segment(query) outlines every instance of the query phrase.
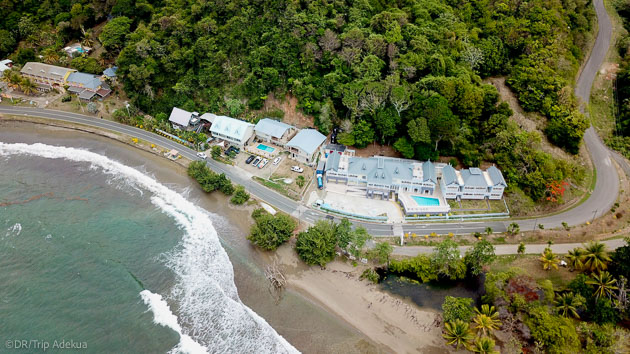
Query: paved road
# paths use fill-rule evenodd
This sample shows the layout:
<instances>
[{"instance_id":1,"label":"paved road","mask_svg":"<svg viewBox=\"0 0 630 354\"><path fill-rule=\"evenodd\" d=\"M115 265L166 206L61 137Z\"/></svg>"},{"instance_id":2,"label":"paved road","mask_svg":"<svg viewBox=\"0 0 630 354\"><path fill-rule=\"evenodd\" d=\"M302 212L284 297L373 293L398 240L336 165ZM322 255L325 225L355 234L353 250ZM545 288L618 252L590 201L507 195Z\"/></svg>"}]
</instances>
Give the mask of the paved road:
<instances>
[{"instance_id":1,"label":"paved road","mask_svg":"<svg viewBox=\"0 0 630 354\"><path fill-rule=\"evenodd\" d=\"M609 210L617 198L619 187L619 178L611 159L611 154L591 127L586 131L584 140L597 170L597 182L590 198L579 206L562 213L546 217L516 221L522 230L532 230L542 223L547 229L561 227L563 221L571 225L577 225L604 214ZM126 134L169 149L177 149L183 156L192 160L197 159L196 152L159 135L137 128L80 114L28 107L0 106L0 113L33 116L83 124ZM498 220L496 221L466 221L443 223L403 224L393 225L354 221L355 225L364 226L373 236L389 236L403 232L415 233L420 235L433 233L444 234L451 232L458 234L469 234L475 232L484 232L487 227L491 227L495 232L504 232L510 220ZM312 223L327 216L322 212L302 206L290 199L253 181L239 169L210 160L208 166L219 173L224 173L233 181L246 187L253 195L285 212L293 215L303 221ZM594 1L598 18L599 30L593 51L578 80L576 93L584 102L588 102L590 90L593 80L603 61L609 46L612 30L610 21L601 0ZM630 172L630 167L625 159L619 156L614 156L626 171Z\"/></svg>"}]
</instances>

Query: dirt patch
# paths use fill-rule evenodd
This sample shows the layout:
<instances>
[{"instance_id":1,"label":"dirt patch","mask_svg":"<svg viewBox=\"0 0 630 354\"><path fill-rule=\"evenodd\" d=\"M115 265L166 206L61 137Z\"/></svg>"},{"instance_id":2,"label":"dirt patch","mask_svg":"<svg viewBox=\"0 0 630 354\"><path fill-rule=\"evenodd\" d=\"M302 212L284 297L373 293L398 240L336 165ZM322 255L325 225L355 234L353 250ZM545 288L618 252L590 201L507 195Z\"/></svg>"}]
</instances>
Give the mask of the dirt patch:
<instances>
[{"instance_id":1,"label":"dirt patch","mask_svg":"<svg viewBox=\"0 0 630 354\"><path fill-rule=\"evenodd\" d=\"M281 109L284 113L283 122L294 126L298 128L310 128L314 127L314 117L305 114L297 107L298 101L296 97L290 94L286 94L283 100L277 99L271 92L265 101L263 112L275 109Z\"/></svg>"},{"instance_id":2,"label":"dirt patch","mask_svg":"<svg viewBox=\"0 0 630 354\"><path fill-rule=\"evenodd\" d=\"M394 150L392 146L388 145L381 145L375 142L362 149L355 149L355 155L361 157L369 157L377 155L378 156L395 157L402 158L402 155L398 151Z\"/></svg>"}]
</instances>

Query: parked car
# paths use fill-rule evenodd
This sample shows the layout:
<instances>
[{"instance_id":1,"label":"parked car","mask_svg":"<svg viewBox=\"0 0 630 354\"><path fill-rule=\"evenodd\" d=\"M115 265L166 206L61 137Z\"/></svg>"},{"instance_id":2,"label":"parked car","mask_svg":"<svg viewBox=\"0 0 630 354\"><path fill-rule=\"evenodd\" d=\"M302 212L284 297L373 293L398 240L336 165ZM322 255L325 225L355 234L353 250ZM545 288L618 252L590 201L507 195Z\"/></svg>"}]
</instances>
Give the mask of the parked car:
<instances>
[{"instance_id":1,"label":"parked car","mask_svg":"<svg viewBox=\"0 0 630 354\"><path fill-rule=\"evenodd\" d=\"M247 164L250 164L256 157L255 155L251 155L246 159L245 163Z\"/></svg>"},{"instance_id":2,"label":"parked car","mask_svg":"<svg viewBox=\"0 0 630 354\"><path fill-rule=\"evenodd\" d=\"M291 167L291 171L299 173L302 173L304 171L303 168L300 167L296 165Z\"/></svg>"},{"instance_id":3,"label":"parked car","mask_svg":"<svg viewBox=\"0 0 630 354\"><path fill-rule=\"evenodd\" d=\"M261 160L261 158L259 157L255 157L254 161L252 162L252 166L257 166Z\"/></svg>"},{"instance_id":4,"label":"parked car","mask_svg":"<svg viewBox=\"0 0 630 354\"><path fill-rule=\"evenodd\" d=\"M325 218L331 221L334 221L334 217L331 215L326 215Z\"/></svg>"},{"instance_id":5,"label":"parked car","mask_svg":"<svg viewBox=\"0 0 630 354\"><path fill-rule=\"evenodd\" d=\"M258 166L258 168L262 169L263 168L264 168L269 161L268 159L263 159Z\"/></svg>"},{"instance_id":6,"label":"parked car","mask_svg":"<svg viewBox=\"0 0 630 354\"><path fill-rule=\"evenodd\" d=\"M195 155L198 157L205 160L207 157L207 155L206 154L202 152L199 152Z\"/></svg>"},{"instance_id":7,"label":"parked car","mask_svg":"<svg viewBox=\"0 0 630 354\"><path fill-rule=\"evenodd\" d=\"M282 158L280 157L276 157L273 161L273 165L278 165L280 162Z\"/></svg>"}]
</instances>

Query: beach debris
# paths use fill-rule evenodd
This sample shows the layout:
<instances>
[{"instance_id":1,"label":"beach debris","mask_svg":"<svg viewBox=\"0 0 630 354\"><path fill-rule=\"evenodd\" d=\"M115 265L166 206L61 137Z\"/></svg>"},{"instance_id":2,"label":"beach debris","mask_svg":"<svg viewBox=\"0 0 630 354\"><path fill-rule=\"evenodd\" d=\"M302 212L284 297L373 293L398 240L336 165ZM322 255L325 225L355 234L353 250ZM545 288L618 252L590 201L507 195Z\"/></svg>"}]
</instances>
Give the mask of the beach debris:
<instances>
[{"instance_id":1,"label":"beach debris","mask_svg":"<svg viewBox=\"0 0 630 354\"><path fill-rule=\"evenodd\" d=\"M270 286L269 290L275 297L277 302L281 301L282 296L282 292L286 284L286 279L280 268L274 260L273 264L267 266L264 273L266 277L270 282Z\"/></svg>"}]
</instances>

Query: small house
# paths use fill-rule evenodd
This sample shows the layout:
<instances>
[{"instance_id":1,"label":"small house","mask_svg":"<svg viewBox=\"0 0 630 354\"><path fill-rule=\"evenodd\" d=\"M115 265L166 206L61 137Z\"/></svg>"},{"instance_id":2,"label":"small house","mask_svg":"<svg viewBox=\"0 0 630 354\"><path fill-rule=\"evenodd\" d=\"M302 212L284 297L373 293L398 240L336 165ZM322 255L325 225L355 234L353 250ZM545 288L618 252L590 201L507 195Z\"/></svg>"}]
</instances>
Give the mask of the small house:
<instances>
[{"instance_id":1,"label":"small house","mask_svg":"<svg viewBox=\"0 0 630 354\"><path fill-rule=\"evenodd\" d=\"M268 118L263 118L255 125L254 130L257 138L262 141L272 143L279 146L285 146L289 139L295 135L296 128L288 124Z\"/></svg>"},{"instance_id":2,"label":"small house","mask_svg":"<svg viewBox=\"0 0 630 354\"><path fill-rule=\"evenodd\" d=\"M309 165L313 165L316 157L316 154L326 140L326 136L325 136L314 129L302 129L285 145L290 154L291 158Z\"/></svg>"}]
</instances>

